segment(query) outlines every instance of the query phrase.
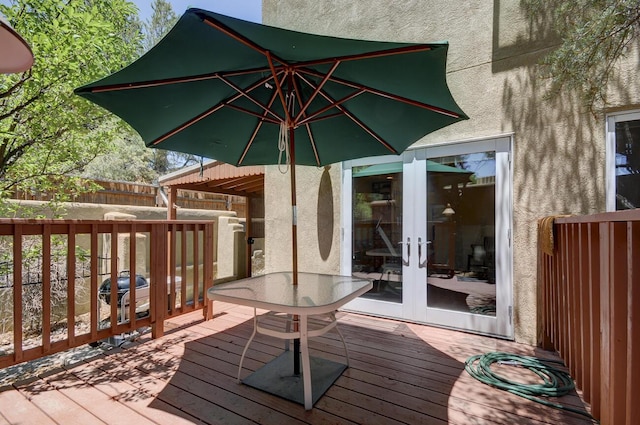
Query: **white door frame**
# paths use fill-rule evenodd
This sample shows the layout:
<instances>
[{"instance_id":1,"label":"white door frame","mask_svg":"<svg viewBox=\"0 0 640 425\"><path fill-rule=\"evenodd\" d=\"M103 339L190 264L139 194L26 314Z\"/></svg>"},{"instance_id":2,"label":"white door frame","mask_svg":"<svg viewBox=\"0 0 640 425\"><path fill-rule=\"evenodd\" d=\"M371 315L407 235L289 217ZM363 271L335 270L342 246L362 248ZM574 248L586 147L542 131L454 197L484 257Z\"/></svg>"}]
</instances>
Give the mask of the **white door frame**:
<instances>
[{"instance_id":1,"label":"white door frame","mask_svg":"<svg viewBox=\"0 0 640 425\"><path fill-rule=\"evenodd\" d=\"M511 203L512 183L511 156L512 136L500 136L495 138L411 149L399 156L388 156L354 160L343 163L342 201L342 243L341 274L351 274L352 260L352 167L403 161L403 190L409 190L403 194L403 232L402 259L409 259L409 266L403 267L403 303L396 303L358 297L347 305L347 309L376 315L470 330L474 332L513 337L512 310L513 286L512 282L513 268L511 237L512 213ZM423 208L416 205L415 199L424 199L426 191L426 158L458 155L486 151L496 151L496 290L496 317L430 308L426 306L427 284L412 284L411 282L426 282L426 268L418 268L418 238L422 244L426 243L426 202ZM407 250L407 239L410 239L410 257ZM426 256L426 244L421 251Z\"/></svg>"}]
</instances>

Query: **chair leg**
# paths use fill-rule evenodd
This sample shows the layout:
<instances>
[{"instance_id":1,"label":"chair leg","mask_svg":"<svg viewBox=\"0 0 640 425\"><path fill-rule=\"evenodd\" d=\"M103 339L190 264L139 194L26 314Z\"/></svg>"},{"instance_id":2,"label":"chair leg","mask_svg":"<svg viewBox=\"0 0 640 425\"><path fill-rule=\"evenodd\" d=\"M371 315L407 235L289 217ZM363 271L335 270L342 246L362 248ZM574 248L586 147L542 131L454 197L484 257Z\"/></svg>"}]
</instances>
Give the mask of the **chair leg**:
<instances>
[{"instance_id":1,"label":"chair leg","mask_svg":"<svg viewBox=\"0 0 640 425\"><path fill-rule=\"evenodd\" d=\"M257 312L255 307L254 309L254 328L252 334L246 344L242 353L239 365L237 377L237 382L241 382L240 378L244 359L249 346L254 338L257 332Z\"/></svg>"},{"instance_id":2,"label":"chair leg","mask_svg":"<svg viewBox=\"0 0 640 425\"><path fill-rule=\"evenodd\" d=\"M337 323L334 329L336 330L343 345L345 353L347 367L349 367L350 362L349 355L345 340L339 328ZM333 321L337 322L336 316L335 318L335 313L331 313L330 316Z\"/></svg>"}]
</instances>

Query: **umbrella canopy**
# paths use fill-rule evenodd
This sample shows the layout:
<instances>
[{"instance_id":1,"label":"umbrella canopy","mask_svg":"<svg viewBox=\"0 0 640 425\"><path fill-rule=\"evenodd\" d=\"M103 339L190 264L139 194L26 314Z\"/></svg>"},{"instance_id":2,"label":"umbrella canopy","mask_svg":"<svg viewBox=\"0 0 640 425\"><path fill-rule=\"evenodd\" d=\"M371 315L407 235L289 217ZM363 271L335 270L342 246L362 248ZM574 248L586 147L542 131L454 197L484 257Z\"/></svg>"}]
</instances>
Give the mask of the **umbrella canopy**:
<instances>
[{"instance_id":1,"label":"umbrella canopy","mask_svg":"<svg viewBox=\"0 0 640 425\"><path fill-rule=\"evenodd\" d=\"M400 153L426 134L466 118L450 94L445 77L447 43L419 44L364 41L307 34L248 22L198 9L188 9L170 32L152 49L131 65L101 80L77 89L76 93L119 115L141 135L147 146L200 155L236 165L262 165L278 163L281 157L278 147L282 125L289 131L289 137L295 141L295 163L320 166L360 157Z\"/></svg>"},{"instance_id":2,"label":"umbrella canopy","mask_svg":"<svg viewBox=\"0 0 640 425\"><path fill-rule=\"evenodd\" d=\"M27 42L14 30L6 19L0 15L0 73L6 74L23 72L28 70L33 65L34 59L33 54Z\"/></svg>"},{"instance_id":3,"label":"umbrella canopy","mask_svg":"<svg viewBox=\"0 0 640 425\"><path fill-rule=\"evenodd\" d=\"M454 101L446 84L446 63L447 43L422 44L378 42L319 36L251 23L199 9L189 9L166 36L146 54L127 67L101 80L76 89L76 93L119 115L141 135L147 146L200 155L235 165L255 165L278 164L290 155L291 171L293 269L294 285L297 281L297 222L295 164L320 166L355 158L400 153L427 133L467 118Z\"/></svg>"}]
</instances>

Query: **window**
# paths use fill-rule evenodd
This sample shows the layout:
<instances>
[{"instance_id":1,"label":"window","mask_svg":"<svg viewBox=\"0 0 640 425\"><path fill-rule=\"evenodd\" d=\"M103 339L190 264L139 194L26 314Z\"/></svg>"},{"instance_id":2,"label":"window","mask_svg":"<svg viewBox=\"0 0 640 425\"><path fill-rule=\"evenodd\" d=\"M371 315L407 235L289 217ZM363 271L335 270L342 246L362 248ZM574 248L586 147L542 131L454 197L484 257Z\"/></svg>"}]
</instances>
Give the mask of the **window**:
<instances>
[{"instance_id":1,"label":"window","mask_svg":"<svg viewBox=\"0 0 640 425\"><path fill-rule=\"evenodd\" d=\"M607 135L608 139L607 160L607 210L611 211L640 208L640 159L640 112L636 113L628 113L610 116L607 121Z\"/></svg>"}]
</instances>

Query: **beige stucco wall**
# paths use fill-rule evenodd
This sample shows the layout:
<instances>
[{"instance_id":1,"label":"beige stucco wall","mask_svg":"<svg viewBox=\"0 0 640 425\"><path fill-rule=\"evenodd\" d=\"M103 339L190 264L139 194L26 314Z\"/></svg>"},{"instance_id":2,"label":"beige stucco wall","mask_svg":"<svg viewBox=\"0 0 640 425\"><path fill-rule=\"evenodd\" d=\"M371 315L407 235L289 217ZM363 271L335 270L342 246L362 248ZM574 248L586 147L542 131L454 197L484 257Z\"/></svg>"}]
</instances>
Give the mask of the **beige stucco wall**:
<instances>
[{"instance_id":1,"label":"beige stucco wall","mask_svg":"<svg viewBox=\"0 0 640 425\"><path fill-rule=\"evenodd\" d=\"M137 220L167 220L167 209L163 207L135 206L127 205L98 204L81 203L68 203L62 205L63 213L60 218L67 219L84 219L97 220L104 219L106 214L118 213L134 215ZM214 210L206 210L179 208L177 210L177 220L208 220L215 219L221 216L228 216L235 217L236 213L232 211ZM36 209L38 213L50 218L52 213L46 208L47 203L39 201L10 201L25 207L23 208Z\"/></svg>"},{"instance_id":2,"label":"beige stucco wall","mask_svg":"<svg viewBox=\"0 0 640 425\"><path fill-rule=\"evenodd\" d=\"M448 0L415 1L355 0L347 2L335 0L263 0L263 20L265 24L321 34L377 40L416 42L449 40L448 82L455 99L471 119L430 134L415 145L453 142L507 134L513 137L512 167L513 171L512 211L514 311L515 340L535 344L537 331L536 276L536 222L543 216L555 214L585 214L605 211L605 112L591 114L581 109L578 102L569 95L550 101L544 100L545 82L538 77L537 61L554 43L546 24L539 20L532 26L526 18L518 0L487 1L479 0L452 2ZM276 172L269 170L266 175L268 268L278 269L285 266L273 250L283 248L290 232L286 225L289 216L282 207L288 200L288 187ZM313 254L318 241L314 238L315 220L313 207L321 170L299 170L299 220L305 254ZM635 53L622 65L620 75L612 83L611 110L632 109L640 100L637 72L638 57ZM333 222L334 245L331 256L323 263L304 254L300 265L329 271L339 269L339 173L336 165L331 172L335 198Z\"/></svg>"},{"instance_id":3,"label":"beige stucco wall","mask_svg":"<svg viewBox=\"0 0 640 425\"><path fill-rule=\"evenodd\" d=\"M237 219L235 211L187 209L180 207L177 211L177 220L189 220L202 221L213 220L217 222L215 238L216 248L214 260L215 278L222 279L233 277L244 277L246 256L245 247L244 219ZM64 212L60 218L66 219L87 220L166 220L167 214L166 208L158 207L100 204L76 203L63 204ZM30 210L36 210L44 216L49 218L53 215L47 208L47 203L39 201L12 201ZM121 259L122 269L129 269L128 246L128 234L119 235L121 249L119 249ZM149 258L139 257L140 263L135 266L143 274L149 272ZM77 239L78 246L89 249L89 240L87 236L81 235ZM188 242L188 257L191 258L191 246ZM140 246L137 252L145 252ZM149 243L143 239L142 246ZM108 245L103 249L110 250ZM18 209L17 217L21 216Z\"/></svg>"},{"instance_id":4,"label":"beige stucco wall","mask_svg":"<svg viewBox=\"0 0 640 425\"><path fill-rule=\"evenodd\" d=\"M296 167L296 184L298 219L298 268L302 271L325 273L340 273L340 237L341 233L340 204L341 167L337 165L321 168L301 166ZM292 226L292 216L289 173L282 174L277 166L265 168L265 272L292 270Z\"/></svg>"}]
</instances>

